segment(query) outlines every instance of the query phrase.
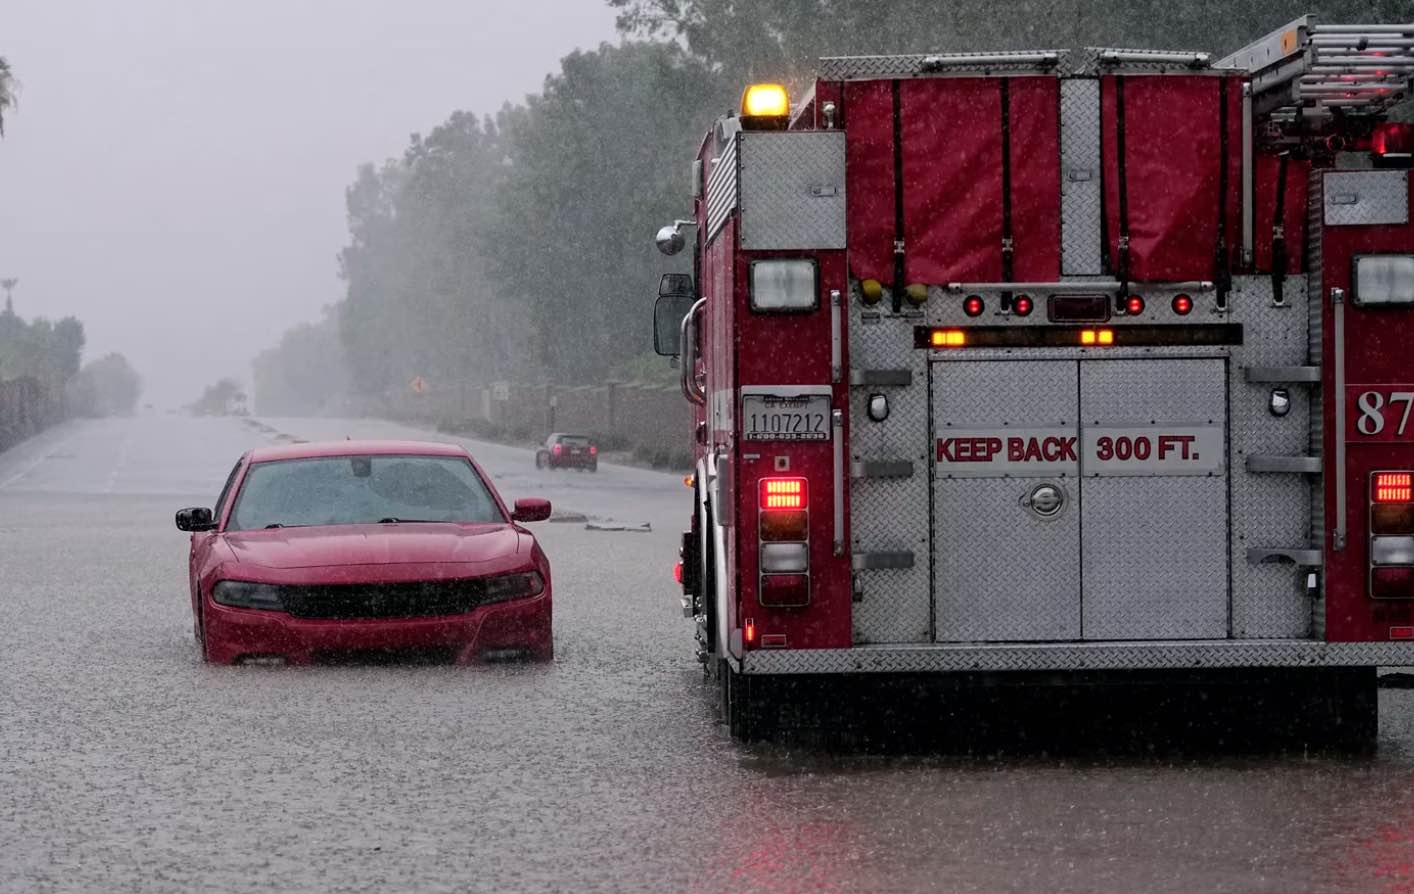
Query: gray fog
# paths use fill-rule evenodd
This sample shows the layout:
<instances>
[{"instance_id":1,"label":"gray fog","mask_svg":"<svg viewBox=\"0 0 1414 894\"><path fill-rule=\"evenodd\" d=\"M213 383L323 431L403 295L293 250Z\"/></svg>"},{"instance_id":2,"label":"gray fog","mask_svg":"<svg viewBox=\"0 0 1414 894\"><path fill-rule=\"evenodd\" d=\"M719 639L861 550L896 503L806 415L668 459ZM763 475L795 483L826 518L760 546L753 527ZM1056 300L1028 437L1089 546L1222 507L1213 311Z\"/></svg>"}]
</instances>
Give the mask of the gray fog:
<instances>
[{"instance_id":1,"label":"gray fog","mask_svg":"<svg viewBox=\"0 0 1414 894\"><path fill-rule=\"evenodd\" d=\"M488 114L536 89L564 54L614 38L614 11L599 0L518 0L512 3L441 0L246 0L238 3L179 0L7 0L0 14L0 47L21 82L20 101L0 144L0 277L19 277L15 310L24 317L77 315L87 327L86 360L117 350L127 355L146 380L146 400L166 405L186 404L220 376L249 377L249 361L295 322L311 319L342 294L334 257L347 238L343 195L359 164L401 154L411 132L425 132L459 108Z\"/></svg>"}]
</instances>

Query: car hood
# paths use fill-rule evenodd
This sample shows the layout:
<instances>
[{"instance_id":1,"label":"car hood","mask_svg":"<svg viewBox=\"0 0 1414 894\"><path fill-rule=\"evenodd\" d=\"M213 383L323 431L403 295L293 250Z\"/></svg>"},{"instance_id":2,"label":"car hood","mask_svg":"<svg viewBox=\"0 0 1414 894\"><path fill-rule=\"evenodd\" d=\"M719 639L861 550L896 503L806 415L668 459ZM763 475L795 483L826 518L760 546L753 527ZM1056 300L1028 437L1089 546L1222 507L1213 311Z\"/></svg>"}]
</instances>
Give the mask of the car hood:
<instances>
[{"instance_id":1,"label":"car hood","mask_svg":"<svg viewBox=\"0 0 1414 894\"><path fill-rule=\"evenodd\" d=\"M355 565L375 565L503 562L529 546L521 544L522 536L512 525L463 525L429 524L328 526L247 531L227 534L225 538L238 563L283 569Z\"/></svg>"}]
</instances>

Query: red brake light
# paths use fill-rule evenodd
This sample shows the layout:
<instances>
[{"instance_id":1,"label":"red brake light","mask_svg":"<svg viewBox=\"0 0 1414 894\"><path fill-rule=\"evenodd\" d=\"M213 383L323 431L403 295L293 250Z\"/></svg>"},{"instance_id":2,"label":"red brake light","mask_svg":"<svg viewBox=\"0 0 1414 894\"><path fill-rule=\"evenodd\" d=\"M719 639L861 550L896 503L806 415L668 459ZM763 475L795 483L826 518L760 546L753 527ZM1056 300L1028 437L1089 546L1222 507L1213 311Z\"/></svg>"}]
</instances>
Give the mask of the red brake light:
<instances>
[{"instance_id":1,"label":"red brake light","mask_svg":"<svg viewBox=\"0 0 1414 894\"><path fill-rule=\"evenodd\" d=\"M744 628L744 638L746 643L750 644L754 643L756 636L756 630L753 619L747 619Z\"/></svg>"},{"instance_id":2,"label":"red brake light","mask_svg":"<svg viewBox=\"0 0 1414 894\"><path fill-rule=\"evenodd\" d=\"M808 507L808 492L806 478L765 478L760 480L760 508L764 511L789 510L802 510Z\"/></svg>"},{"instance_id":3,"label":"red brake light","mask_svg":"<svg viewBox=\"0 0 1414 894\"><path fill-rule=\"evenodd\" d=\"M1029 316L1034 308L1033 300L1028 295L1019 295L1014 299L1012 307L1014 313L1021 317Z\"/></svg>"},{"instance_id":4,"label":"red brake light","mask_svg":"<svg viewBox=\"0 0 1414 894\"><path fill-rule=\"evenodd\" d=\"M1406 156L1414 154L1414 124L1404 122L1400 123L1386 122L1376 126L1371 138L1371 149L1374 154L1380 156Z\"/></svg>"},{"instance_id":5,"label":"red brake light","mask_svg":"<svg viewBox=\"0 0 1414 894\"><path fill-rule=\"evenodd\" d=\"M1130 295L1127 300L1125 305L1127 315L1137 315L1142 314L1145 308L1145 301L1140 295Z\"/></svg>"},{"instance_id":6,"label":"red brake light","mask_svg":"<svg viewBox=\"0 0 1414 894\"><path fill-rule=\"evenodd\" d=\"M555 444L552 449L555 455L560 455L562 452L562 445L558 444Z\"/></svg>"},{"instance_id":7,"label":"red brake light","mask_svg":"<svg viewBox=\"0 0 1414 894\"><path fill-rule=\"evenodd\" d=\"M1374 475L1372 487L1374 503L1406 503L1414 501L1414 473L1406 472L1381 472Z\"/></svg>"},{"instance_id":8,"label":"red brake light","mask_svg":"<svg viewBox=\"0 0 1414 894\"><path fill-rule=\"evenodd\" d=\"M598 449L596 445L591 445L589 448L589 455L593 456L597 456Z\"/></svg>"},{"instance_id":9,"label":"red brake light","mask_svg":"<svg viewBox=\"0 0 1414 894\"><path fill-rule=\"evenodd\" d=\"M971 295L966 298L964 302L964 310L968 317L976 317L981 315L985 308L985 304L982 298L976 295Z\"/></svg>"},{"instance_id":10,"label":"red brake light","mask_svg":"<svg viewBox=\"0 0 1414 894\"><path fill-rule=\"evenodd\" d=\"M674 564L674 578L677 584L683 584L683 563L680 561Z\"/></svg>"},{"instance_id":11,"label":"red brake light","mask_svg":"<svg viewBox=\"0 0 1414 894\"><path fill-rule=\"evenodd\" d=\"M1175 313L1182 315L1188 315L1193 309L1193 301L1190 296L1183 294L1176 295L1172 302L1172 307Z\"/></svg>"}]
</instances>

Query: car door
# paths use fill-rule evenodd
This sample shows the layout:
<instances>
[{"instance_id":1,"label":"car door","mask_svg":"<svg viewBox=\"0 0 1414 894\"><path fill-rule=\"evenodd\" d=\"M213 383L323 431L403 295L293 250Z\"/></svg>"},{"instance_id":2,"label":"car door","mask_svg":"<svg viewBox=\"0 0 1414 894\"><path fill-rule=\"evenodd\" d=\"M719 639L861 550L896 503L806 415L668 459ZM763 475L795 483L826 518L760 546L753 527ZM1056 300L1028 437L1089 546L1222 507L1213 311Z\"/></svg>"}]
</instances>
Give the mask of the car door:
<instances>
[{"instance_id":1,"label":"car door","mask_svg":"<svg viewBox=\"0 0 1414 894\"><path fill-rule=\"evenodd\" d=\"M209 558L212 547L218 534L214 531L192 532L189 555L189 588L194 616L199 618L201 571ZM219 528L247 457L243 455L231 470L213 508L213 519Z\"/></svg>"}]
</instances>

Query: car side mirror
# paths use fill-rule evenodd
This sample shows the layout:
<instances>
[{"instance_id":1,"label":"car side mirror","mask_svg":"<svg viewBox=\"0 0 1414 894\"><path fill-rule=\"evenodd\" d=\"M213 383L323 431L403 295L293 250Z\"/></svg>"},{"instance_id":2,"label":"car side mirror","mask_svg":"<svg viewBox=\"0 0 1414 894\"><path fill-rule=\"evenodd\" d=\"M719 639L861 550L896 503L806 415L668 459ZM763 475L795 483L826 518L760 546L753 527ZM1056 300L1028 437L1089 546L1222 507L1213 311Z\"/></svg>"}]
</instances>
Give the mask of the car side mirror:
<instances>
[{"instance_id":1,"label":"car side mirror","mask_svg":"<svg viewBox=\"0 0 1414 894\"><path fill-rule=\"evenodd\" d=\"M179 509L175 516L175 522L177 529L186 532L195 532L210 531L216 527L211 509L200 507Z\"/></svg>"},{"instance_id":2,"label":"car side mirror","mask_svg":"<svg viewBox=\"0 0 1414 894\"><path fill-rule=\"evenodd\" d=\"M543 521L549 518L551 514L551 502L541 498L522 498L515 501L512 520L518 522L530 522Z\"/></svg>"},{"instance_id":3,"label":"car side mirror","mask_svg":"<svg viewBox=\"0 0 1414 894\"><path fill-rule=\"evenodd\" d=\"M655 303L654 312L654 351L661 356L676 356L681 353L680 338L682 321L697 301L694 295L669 294L660 296Z\"/></svg>"}]
</instances>

